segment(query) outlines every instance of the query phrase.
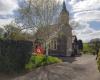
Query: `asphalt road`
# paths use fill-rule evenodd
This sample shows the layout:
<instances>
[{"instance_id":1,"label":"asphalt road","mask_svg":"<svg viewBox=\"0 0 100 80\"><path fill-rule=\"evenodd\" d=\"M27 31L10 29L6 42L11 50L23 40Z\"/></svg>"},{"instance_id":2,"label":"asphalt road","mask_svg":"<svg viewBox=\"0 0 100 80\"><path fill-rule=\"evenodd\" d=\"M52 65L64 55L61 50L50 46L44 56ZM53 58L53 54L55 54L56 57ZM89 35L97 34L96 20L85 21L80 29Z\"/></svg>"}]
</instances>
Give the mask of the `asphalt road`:
<instances>
[{"instance_id":1,"label":"asphalt road","mask_svg":"<svg viewBox=\"0 0 100 80\"><path fill-rule=\"evenodd\" d=\"M77 64L81 66L79 67L83 67L85 70L83 72L86 77L84 78L87 78L83 80L100 80L100 71L99 73L97 66L96 61L95 57L96 59L96 56L90 55L83 55L80 57L76 57L75 61L71 64Z\"/></svg>"},{"instance_id":2,"label":"asphalt road","mask_svg":"<svg viewBox=\"0 0 100 80\"><path fill-rule=\"evenodd\" d=\"M44 67L43 66L32 71L28 73L21 75L13 77L12 76L13 74L9 76L5 76L4 74L4 76L0 75L0 80L100 80L100 72L98 70L96 62L95 56L91 55L82 55L82 56L70 58L71 57L67 58L67 61L61 63L49 65Z\"/></svg>"}]
</instances>

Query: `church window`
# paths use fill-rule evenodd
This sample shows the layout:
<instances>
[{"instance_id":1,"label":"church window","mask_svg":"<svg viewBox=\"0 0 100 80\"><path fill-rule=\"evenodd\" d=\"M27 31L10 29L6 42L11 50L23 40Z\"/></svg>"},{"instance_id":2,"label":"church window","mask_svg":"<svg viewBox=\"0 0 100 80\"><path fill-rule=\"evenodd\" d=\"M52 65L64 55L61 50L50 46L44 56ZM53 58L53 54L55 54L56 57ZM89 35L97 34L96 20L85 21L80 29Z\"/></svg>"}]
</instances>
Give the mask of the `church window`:
<instances>
[{"instance_id":1,"label":"church window","mask_svg":"<svg viewBox=\"0 0 100 80\"><path fill-rule=\"evenodd\" d=\"M57 49L57 40L55 39L51 41L49 45L49 48L55 50Z\"/></svg>"}]
</instances>

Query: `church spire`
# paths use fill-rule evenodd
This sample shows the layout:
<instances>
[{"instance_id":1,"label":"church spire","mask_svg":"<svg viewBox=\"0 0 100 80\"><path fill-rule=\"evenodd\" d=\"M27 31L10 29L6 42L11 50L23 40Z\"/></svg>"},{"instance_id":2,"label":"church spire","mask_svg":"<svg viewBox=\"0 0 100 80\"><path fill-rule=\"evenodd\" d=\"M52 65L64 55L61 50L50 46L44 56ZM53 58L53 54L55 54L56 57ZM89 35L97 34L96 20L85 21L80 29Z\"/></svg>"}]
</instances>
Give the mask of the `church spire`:
<instances>
[{"instance_id":1,"label":"church spire","mask_svg":"<svg viewBox=\"0 0 100 80\"><path fill-rule=\"evenodd\" d=\"M67 12L66 8L66 4L64 0L63 2L63 7L62 11L63 11Z\"/></svg>"}]
</instances>

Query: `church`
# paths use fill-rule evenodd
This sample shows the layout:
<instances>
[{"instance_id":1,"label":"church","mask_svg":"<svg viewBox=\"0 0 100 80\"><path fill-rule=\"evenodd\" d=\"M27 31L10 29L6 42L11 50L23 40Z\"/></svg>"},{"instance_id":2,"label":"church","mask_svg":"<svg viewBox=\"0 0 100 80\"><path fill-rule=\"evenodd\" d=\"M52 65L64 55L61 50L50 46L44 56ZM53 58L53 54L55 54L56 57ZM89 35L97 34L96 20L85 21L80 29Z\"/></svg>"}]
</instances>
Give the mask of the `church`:
<instances>
[{"instance_id":1,"label":"church","mask_svg":"<svg viewBox=\"0 0 100 80\"><path fill-rule=\"evenodd\" d=\"M48 45L48 54L52 56L70 56L72 51L72 29L70 25L69 24L69 13L66 8L65 2L63 2L63 7L61 12L59 16L59 20L58 24L51 25L48 27L41 28L39 31L37 31L36 35L35 33L35 38L41 36L43 41L42 42L43 45L46 45L44 44ZM37 41L34 41L34 47L36 42Z\"/></svg>"}]
</instances>

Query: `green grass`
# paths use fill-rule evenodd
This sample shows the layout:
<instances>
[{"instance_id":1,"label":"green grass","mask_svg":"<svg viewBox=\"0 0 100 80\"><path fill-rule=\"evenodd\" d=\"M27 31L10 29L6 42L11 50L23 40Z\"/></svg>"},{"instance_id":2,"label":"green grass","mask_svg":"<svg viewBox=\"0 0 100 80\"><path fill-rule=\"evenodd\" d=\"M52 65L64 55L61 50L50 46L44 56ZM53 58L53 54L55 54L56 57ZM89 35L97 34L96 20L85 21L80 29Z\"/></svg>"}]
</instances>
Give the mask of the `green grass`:
<instances>
[{"instance_id":1,"label":"green grass","mask_svg":"<svg viewBox=\"0 0 100 80\"><path fill-rule=\"evenodd\" d=\"M27 63L25 67L27 70L31 70L38 67L47 65L57 63L59 63L63 61L58 58L50 56L39 55L37 56L33 56L31 57L29 63L28 61L28 65Z\"/></svg>"},{"instance_id":2,"label":"green grass","mask_svg":"<svg viewBox=\"0 0 100 80\"><path fill-rule=\"evenodd\" d=\"M94 48L93 50L89 45L89 43L84 43L83 46L83 50L85 53L86 54L92 54L94 52Z\"/></svg>"}]
</instances>

